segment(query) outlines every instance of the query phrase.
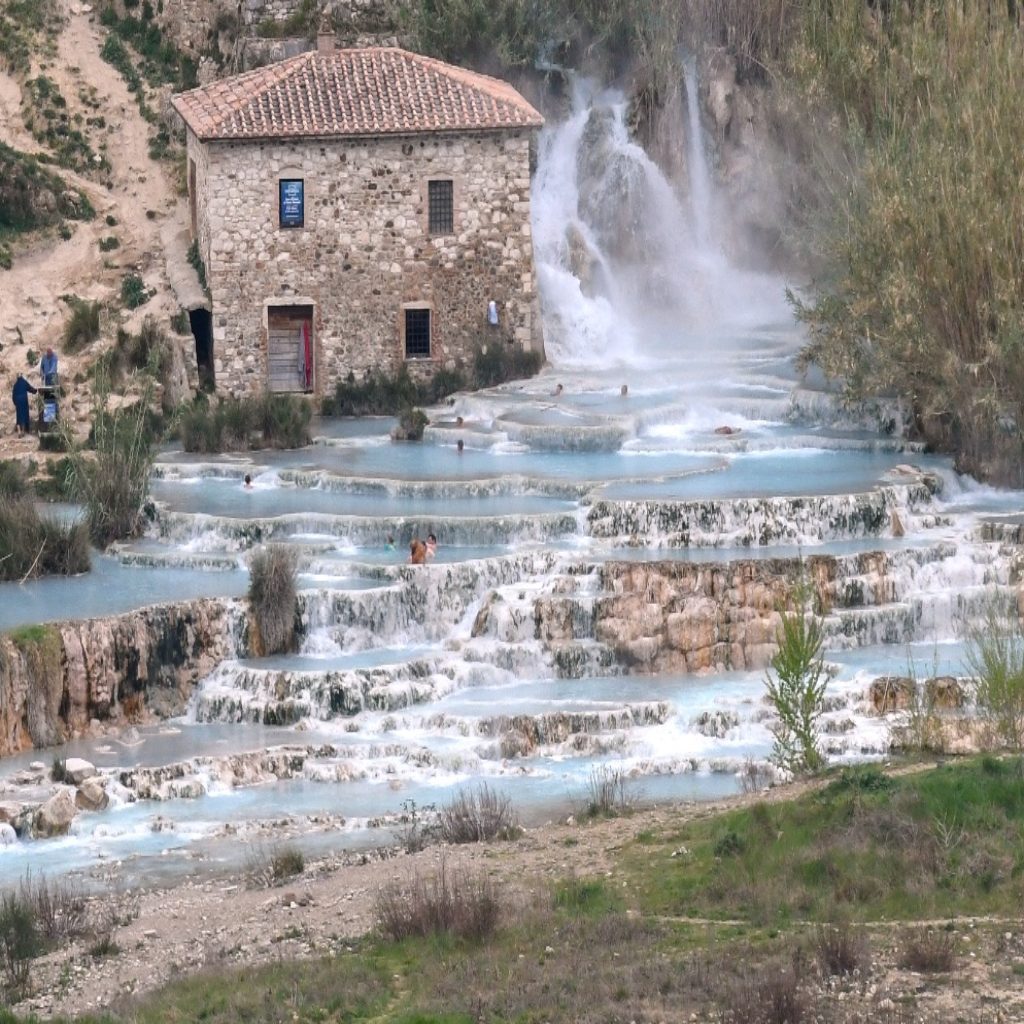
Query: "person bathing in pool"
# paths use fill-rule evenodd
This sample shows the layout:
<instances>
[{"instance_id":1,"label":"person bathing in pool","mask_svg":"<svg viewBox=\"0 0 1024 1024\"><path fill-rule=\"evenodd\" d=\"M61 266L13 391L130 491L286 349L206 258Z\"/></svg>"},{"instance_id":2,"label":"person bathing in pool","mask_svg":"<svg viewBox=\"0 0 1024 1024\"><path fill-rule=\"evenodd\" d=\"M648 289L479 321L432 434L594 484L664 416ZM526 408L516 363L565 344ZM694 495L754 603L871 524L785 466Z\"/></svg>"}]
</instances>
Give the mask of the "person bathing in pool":
<instances>
[{"instance_id":1,"label":"person bathing in pool","mask_svg":"<svg viewBox=\"0 0 1024 1024\"><path fill-rule=\"evenodd\" d=\"M414 565L420 565L425 564L427 557L427 547L425 543L415 536L410 543L410 563Z\"/></svg>"}]
</instances>

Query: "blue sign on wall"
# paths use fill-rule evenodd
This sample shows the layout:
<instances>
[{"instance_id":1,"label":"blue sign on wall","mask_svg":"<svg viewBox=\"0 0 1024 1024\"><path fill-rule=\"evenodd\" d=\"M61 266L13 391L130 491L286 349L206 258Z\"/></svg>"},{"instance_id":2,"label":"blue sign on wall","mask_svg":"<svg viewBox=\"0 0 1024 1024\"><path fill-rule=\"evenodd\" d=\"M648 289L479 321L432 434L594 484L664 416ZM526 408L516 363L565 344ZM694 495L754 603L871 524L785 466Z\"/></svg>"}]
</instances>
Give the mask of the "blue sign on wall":
<instances>
[{"instance_id":1,"label":"blue sign on wall","mask_svg":"<svg viewBox=\"0 0 1024 1024\"><path fill-rule=\"evenodd\" d=\"M300 179L280 179L279 184L279 205L280 227L285 228L304 227L304 181Z\"/></svg>"}]
</instances>

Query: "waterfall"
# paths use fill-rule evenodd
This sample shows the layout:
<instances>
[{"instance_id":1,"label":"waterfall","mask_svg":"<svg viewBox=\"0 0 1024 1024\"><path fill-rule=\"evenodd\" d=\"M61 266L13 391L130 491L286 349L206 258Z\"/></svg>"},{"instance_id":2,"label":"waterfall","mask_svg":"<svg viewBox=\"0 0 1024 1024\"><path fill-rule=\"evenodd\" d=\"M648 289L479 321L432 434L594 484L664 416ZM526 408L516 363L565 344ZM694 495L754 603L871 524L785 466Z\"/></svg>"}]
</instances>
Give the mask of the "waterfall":
<instances>
[{"instance_id":1,"label":"waterfall","mask_svg":"<svg viewBox=\"0 0 1024 1024\"><path fill-rule=\"evenodd\" d=\"M697 76L695 59L689 58L684 62L684 77L687 111L687 150L691 208L696 244L707 251L712 245L712 210L713 198L711 176L701 125Z\"/></svg>"},{"instance_id":2,"label":"waterfall","mask_svg":"<svg viewBox=\"0 0 1024 1024\"><path fill-rule=\"evenodd\" d=\"M685 204L660 167L631 139L627 122L628 104L622 93L583 79L573 78L571 114L542 131L532 205L535 249L548 357L556 366L609 371L622 364L666 371L673 362L683 375L690 373L693 353L706 349L708 332L716 332L716 344L749 327L791 322L780 279L740 271L726 261L721 236L722 225L701 126L695 64L685 64L689 164L689 204Z\"/></svg>"}]
</instances>

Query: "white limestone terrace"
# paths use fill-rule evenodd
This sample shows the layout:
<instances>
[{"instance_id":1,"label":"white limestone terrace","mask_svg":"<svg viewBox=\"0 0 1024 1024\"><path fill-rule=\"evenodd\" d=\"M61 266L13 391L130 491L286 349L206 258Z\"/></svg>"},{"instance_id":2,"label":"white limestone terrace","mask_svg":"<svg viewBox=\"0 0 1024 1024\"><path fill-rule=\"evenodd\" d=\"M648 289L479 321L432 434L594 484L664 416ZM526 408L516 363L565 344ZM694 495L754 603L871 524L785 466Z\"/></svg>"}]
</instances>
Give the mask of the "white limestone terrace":
<instances>
[{"instance_id":1,"label":"white limestone terrace","mask_svg":"<svg viewBox=\"0 0 1024 1024\"><path fill-rule=\"evenodd\" d=\"M267 542L291 544L299 559L298 651L252 659L239 630L224 660L199 684L184 718L0 761L0 805L17 802L22 823L51 787L32 762L79 755L94 764L111 802L104 810L78 814L67 838L34 840L25 829L0 851L0 881L14 880L27 868L138 879L239 864L250 841L284 837L310 850L388 843L404 807L444 803L458 786L484 779L509 795L528 822L579 809L595 772L620 771L640 799L708 798L737 791L747 761L765 765L772 743L763 679L786 589L803 568L819 594L830 666L824 744L835 761L885 756L901 714L875 705L870 685L879 676L964 676L963 631L993 597L1016 594L1024 495L979 487L902 437L902 413L884 404L851 412L821 380L798 380L792 362L802 340L782 302L781 282L734 270L650 161L624 135L624 111L614 96L591 95L542 139L534 226L551 366L535 379L454 398L434 410L422 444L392 443L389 418L319 423L317 443L301 451L209 457L165 450L155 468L150 532L99 561L96 578L34 583L0 593L1 626L123 608L207 592L234 601L245 591L250 553ZM439 536L438 557L426 566L407 565L409 539L430 532Z\"/></svg>"}]
</instances>

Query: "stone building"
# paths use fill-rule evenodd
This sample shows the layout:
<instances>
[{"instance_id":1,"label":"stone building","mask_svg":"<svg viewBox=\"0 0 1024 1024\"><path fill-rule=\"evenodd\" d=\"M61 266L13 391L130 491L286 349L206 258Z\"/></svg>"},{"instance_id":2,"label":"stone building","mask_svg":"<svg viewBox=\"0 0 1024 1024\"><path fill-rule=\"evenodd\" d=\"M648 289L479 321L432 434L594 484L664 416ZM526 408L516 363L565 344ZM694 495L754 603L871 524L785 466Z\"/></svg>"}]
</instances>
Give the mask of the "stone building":
<instances>
[{"instance_id":1,"label":"stone building","mask_svg":"<svg viewBox=\"0 0 1024 1024\"><path fill-rule=\"evenodd\" d=\"M333 39L320 38L317 50L177 95L172 102L187 126L188 180L191 225L209 282L212 316L209 333L197 331L197 358L218 389L236 394L273 390L326 394L351 371L358 377L371 368L396 372L404 363L419 378L472 359L481 344L512 344L543 351L530 225L531 152L542 118L506 83L395 48L333 49ZM498 326L488 324L488 302L498 303Z\"/></svg>"}]
</instances>

